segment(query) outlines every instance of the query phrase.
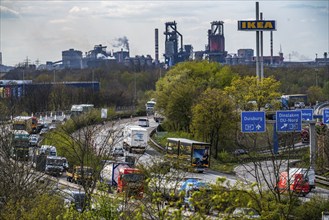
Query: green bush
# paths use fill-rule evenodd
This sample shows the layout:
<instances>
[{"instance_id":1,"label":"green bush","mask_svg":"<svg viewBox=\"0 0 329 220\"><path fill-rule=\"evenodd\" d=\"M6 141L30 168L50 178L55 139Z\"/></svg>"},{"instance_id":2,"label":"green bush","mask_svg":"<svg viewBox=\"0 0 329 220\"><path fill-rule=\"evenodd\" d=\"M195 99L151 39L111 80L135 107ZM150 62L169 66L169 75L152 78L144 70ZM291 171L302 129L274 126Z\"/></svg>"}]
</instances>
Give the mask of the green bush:
<instances>
[{"instance_id":1,"label":"green bush","mask_svg":"<svg viewBox=\"0 0 329 220\"><path fill-rule=\"evenodd\" d=\"M294 209L293 214L296 218L296 219L305 220L316 220L321 219L323 210L324 211L329 211L329 200L325 199L321 197L314 197L310 199L310 201L304 203Z\"/></svg>"}]
</instances>

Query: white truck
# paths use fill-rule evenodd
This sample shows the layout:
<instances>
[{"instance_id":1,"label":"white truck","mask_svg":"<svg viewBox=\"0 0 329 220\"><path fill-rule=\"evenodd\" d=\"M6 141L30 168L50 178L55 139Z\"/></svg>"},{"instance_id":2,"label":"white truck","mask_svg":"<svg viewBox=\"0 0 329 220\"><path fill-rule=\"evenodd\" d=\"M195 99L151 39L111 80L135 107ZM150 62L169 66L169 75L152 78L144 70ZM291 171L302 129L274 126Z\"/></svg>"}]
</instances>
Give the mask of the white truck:
<instances>
[{"instance_id":1,"label":"white truck","mask_svg":"<svg viewBox=\"0 0 329 220\"><path fill-rule=\"evenodd\" d=\"M123 148L131 153L136 152L134 153L139 153L143 154L145 152L148 142L149 137L147 129L134 125L127 125L123 130Z\"/></svg>"}]
</instances>

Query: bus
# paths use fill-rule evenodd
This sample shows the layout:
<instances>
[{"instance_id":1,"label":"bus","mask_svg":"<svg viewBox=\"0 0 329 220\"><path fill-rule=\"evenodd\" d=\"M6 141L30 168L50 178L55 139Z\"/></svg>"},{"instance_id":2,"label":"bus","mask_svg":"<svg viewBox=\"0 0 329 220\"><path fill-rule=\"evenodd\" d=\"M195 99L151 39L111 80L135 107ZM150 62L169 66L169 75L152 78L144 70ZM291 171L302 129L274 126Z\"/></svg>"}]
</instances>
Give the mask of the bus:
<instances>
[{"instance_id":1,"label":"bus","mask_svg":"<svg viewBox=\"0 0 329 220\"><path fill-rule=\"evenodd\" d=\"M167 156L173 158L178 158L182 160L189 161L192 167L198 172L202 172L206 169L210 167L210 147L211 145L209 143L197 141L189 139L181 138L167 138L166 151Z\"/></svg>"},{"instance_id":2,"label":"bus","mask_svg":"<svg viewBox=\"0 0 329 220\"><path fill-rule=\"evenodd\" d=\"M71 116L77 116L83 113L85 113L93 109L94 109L94 105L92 104L79 104L77 105L72 105L71 110Z\"/></svg>"}]
</instances>

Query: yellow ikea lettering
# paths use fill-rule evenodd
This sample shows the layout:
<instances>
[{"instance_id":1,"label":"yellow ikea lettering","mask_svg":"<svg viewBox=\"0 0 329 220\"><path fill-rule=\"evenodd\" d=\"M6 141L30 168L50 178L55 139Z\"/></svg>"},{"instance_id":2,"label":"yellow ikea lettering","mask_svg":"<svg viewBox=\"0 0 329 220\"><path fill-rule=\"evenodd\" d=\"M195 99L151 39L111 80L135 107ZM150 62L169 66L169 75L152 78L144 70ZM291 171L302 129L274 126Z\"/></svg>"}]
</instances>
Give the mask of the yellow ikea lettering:
<instances>
[{"instance_id":1,"label":"yellow ikea lettering","mask_svg":"<svg viewBox=\"0 0 329 220\"><path fill-rule=\"evenodd\" d=\"M242 22L242 27L244 30L247 26L246 23L248 22Z\"/></svg>"},{"instance_id":2,"label":"yellow ikea lettering","mask_svg":"<svg viewBox=\"0 0 329 220\"><path fill-rule=\"evenodd\" d=\"M263 22L257 22L257 28L261 28L262 30L263 26Z\"/></svg>"},{"instance_id":3,"label":"yellow ikea lettering","mask_svg":"<svg viewBox=\"0 0 329 220\"><path fill-rule=\"evenodd\" d=\"M264 26L264 28L274 29L273 28L273 26L271 22L266 22Z\"/></svg>"},{"instance_id":4,"label":"yellow ikea lettering","mask_svg":"<svg viewBox=\"0 0 329 220\"><path fill-rule=\"evenodd\" d=\"M255 29L256 27L255 22L248 22L248 28L250 28Z\"/></svg>"}]
</instances>

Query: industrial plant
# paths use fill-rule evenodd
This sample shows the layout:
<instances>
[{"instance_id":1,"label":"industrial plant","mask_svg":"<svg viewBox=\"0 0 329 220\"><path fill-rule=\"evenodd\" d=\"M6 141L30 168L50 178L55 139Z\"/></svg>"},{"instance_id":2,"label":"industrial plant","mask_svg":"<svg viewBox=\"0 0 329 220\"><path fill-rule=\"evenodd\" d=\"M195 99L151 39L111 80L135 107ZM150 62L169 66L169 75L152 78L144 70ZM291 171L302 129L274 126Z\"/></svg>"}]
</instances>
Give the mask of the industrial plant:
<instances>
[{"instance_id":1,"label":"industrial plant","mask_svg":"<svg viewBox=\"0 0 329 220\"><path fill-rule=\"evenodd\" d=\"M79 69L103 67L111 67L114 65L122 65L137 71L141 71L146 69L160 66L168 68L180 62L191 60L208 60L212 62L218 62L224 65L236 65L240 64L247 65L254 65L256 61L253 49L247 48L242 48L232 54L225 50L224 21L214 21L210 22L210 27L207 32L208 37L205 49L201 51L193 51L193 46L190 44L184 44L182 32L178 30L178 26L175 20L171 22L166 22L164 34L165 38L164 47L164 62L161 63L159 57L159 31L157 27L155 30L155 58L153 59L151 55L138 55L134 57L130 57L128 39L126 36L116 39L118 43L111 45L119 50L107 50L107 46L101 44L93 46L95 47L86 53L72 48L62 52L62 59L58 61L49 61L45 63L34 67L41 70L72 69ZM283 53L281 49L277 56L273 56L273 39L271 34L271 52L270 56L262 56L264 65L272 66L295 65L297 63L300 65L329 65L329 60L326 52L322 58L316 57L315 61L303 62L296 62L284 61ZM1 63L3 54L0 53L0 72L7 72L11 69ZM27 62L24 66L30 66Z\"/></svg>"}]
</instances>

